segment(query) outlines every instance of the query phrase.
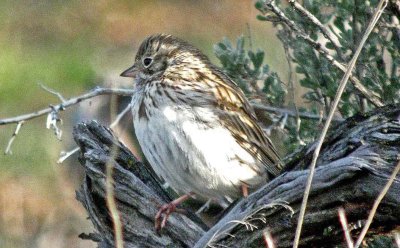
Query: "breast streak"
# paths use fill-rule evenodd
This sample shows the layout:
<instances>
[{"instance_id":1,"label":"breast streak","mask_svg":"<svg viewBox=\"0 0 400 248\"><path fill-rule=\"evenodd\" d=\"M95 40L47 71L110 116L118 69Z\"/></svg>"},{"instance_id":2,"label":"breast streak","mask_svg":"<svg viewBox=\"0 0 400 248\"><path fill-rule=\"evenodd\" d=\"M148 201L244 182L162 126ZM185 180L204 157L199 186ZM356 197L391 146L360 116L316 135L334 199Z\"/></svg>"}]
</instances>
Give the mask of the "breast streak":
<instances>
[{"instance_id":1,"label":"breast streak","mask_svg":"<svg viewBox=\"0 0 400 248\"><path fill-rule=\"evenodd\" d=\"M240 186L242 182L252 185L259 185L264 178L245 165L256 163L253 157L241 147L227 130L219 125L218 119L208 108L193 108L167 104L157 108L152 112L148 112L148 120L135 118L134 121L136 134L143 151L156 173L163 178L172 188L181 193L193 192L206 197L218 197L226 195L236 198L240 195ZM197 121L200 115L203 122Z\"/></svg>"}]
</instances>

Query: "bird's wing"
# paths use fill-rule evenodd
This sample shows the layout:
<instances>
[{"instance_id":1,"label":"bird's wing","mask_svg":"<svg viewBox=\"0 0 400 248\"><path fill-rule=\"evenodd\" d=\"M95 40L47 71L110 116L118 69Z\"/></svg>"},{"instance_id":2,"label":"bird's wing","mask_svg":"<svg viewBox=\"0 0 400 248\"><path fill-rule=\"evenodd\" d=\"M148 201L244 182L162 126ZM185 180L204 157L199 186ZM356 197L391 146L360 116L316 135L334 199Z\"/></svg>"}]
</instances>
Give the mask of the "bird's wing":
<instances>
[{"instance_id":1,"label":"bird's wing","mask_svg":"<svg viewBox=\"0 0 400 248\"><path fill-rule=\"evenodd\" d=\"M279 174L282 169L282 164L278 154L274 146L257 122L257 118L251 106L238 86L222 72L218 74L219 78L213 82L218 82L216 89L213 90L216 102L220 103L218 107L219 110L216 112L220 119L222 124L230 131L241 146L261 162L266 168L269 173L275 176Z\"/></svg>"}]
</instances>

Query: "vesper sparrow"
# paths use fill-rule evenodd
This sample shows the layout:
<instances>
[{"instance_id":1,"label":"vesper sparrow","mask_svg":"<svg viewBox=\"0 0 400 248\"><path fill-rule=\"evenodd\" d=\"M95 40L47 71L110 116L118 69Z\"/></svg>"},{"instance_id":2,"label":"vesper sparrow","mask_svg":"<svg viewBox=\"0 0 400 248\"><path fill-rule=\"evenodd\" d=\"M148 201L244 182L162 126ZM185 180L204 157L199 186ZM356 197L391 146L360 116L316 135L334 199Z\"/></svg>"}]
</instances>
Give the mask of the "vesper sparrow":
<instances>
[{"instance_id":1,"label":"vesper sparrow","mask_svg":"<svg viewBox=\"0 0 400 248\"><path fill-rule=\"evenodd\" d=\"M133 66L124 71L121 76L135 78L135 91L132 101L133 105L132 109L135 132L144 154L157 174L161 177L177 192L183 196L161 208L156 217L156 229L163 228L169 215L180 202L195 194L208 198L220 198L226 195L234 199L247 194L247 189L254 190L266 183L272 177L278 175L282 167L277 153L273 145L260 126L252 108L237 84L212 63L201 51L184 41L169 35L160 34L147 37L140 46Z\"/></svg>"}]
</instances>

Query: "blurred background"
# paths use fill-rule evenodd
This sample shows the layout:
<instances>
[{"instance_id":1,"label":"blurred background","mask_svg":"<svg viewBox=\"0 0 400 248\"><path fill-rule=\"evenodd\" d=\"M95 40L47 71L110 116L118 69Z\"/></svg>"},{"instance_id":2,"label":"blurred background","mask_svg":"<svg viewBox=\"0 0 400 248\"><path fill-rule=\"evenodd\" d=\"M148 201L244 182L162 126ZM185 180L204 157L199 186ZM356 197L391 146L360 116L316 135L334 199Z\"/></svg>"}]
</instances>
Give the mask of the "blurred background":
<instances>
[{"instance_id":1,"label":"blurred background","mask_svg":"<svg viewBox=\"0 0 400 248\"><path fill-rule=\"evenodd\" d=\"M132 81L118 77L122 71L132 64L136 49L145 37L154 33L168 33L183 38L201 49L217 64L217 60L213 54L213 45L226 37L234 41L241 35L247 36L246 43L265 51L267 63L284 78L286 65L282 45L275 36L273 27L269 23L256 20L257 11L253 1L231 0L216 0L194 1L182 0L158 1L110 0L86 1L18 0L0 2L0 119L24 114L59 103L59 98L40 88L40 83L61 93L67 99L84 93L96 86L130 87ZM8 142L15 129L15 125L0 126L0 247L95 247L94 242L78 239L79 233L92 231L91 223L87 220L85 210L75 199L75 190L79 187L82 176L77 156L71 157L61 164L56 164L61 152L73 149L72 128L75 123L90 119L99 119L105 124L109 124L104 116L116 115L115 111L106 104L100 108L95 106L109 100L99 97L89 102L74 106L61 113L63 136L60 142L51 130L45 128L46 116L25 122L12 147L12 155L3 155ZM119 136L134 150L131 135L124 135L125 126L121 126Z\"/></svg>"}]
</instances>

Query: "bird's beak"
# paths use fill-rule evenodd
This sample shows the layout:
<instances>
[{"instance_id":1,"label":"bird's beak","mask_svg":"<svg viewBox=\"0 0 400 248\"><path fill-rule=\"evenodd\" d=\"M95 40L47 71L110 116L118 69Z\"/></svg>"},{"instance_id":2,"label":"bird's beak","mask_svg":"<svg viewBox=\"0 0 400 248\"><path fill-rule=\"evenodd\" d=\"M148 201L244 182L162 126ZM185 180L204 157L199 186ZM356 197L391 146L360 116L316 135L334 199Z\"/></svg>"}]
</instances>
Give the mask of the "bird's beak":
<instances>
[{"instance_id":1,"label":"bird's beak","mask_svg":"<svg viewBox=\"0 0 400 248\"><path fill-rule=\"evenodd\" d=\"M135 78L137 73L138 73L137 67L134 65L132 66L121 73L120 76L125 77L130 77Z\"/></svg>"}]
</instances>

